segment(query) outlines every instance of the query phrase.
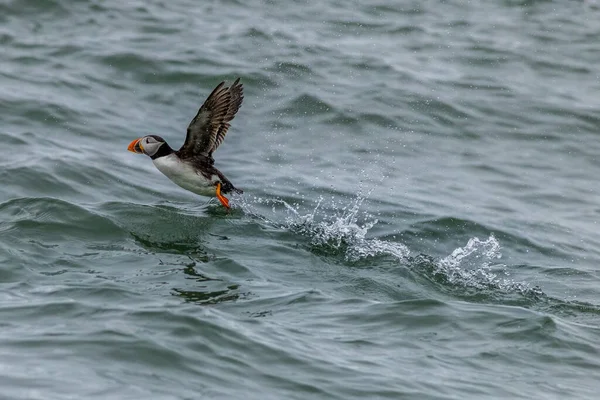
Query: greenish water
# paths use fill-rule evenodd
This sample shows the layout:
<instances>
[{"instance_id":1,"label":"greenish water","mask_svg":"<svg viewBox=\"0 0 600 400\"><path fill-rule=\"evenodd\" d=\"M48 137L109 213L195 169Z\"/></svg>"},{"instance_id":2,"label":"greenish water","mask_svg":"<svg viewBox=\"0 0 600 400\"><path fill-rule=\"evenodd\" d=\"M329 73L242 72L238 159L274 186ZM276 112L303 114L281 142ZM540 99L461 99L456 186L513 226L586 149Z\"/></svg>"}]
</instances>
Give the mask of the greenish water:
<instances>
[{"instance_id":1,"label":"greenish water","mask_svg":"<svg viewBox=\"0 0 600 400\"><path fill-rule=\"evenodd\" d=\"M600 387L600 190L597 183L600 172L600 7L593 1L464 1L354 2L190 1L0 1L0 88L2 157L0 161L0 395L7 399L187 399L210 398L279 399L568 399L594 399ZM217 165L245 194L231 199L235 209L227 214L218 203L181 190L156 170L149 159L125 151L132 138L159 133L175 148L182 144L188 122L216 83L239 76L245 86L245 101L222 147L215 154Z\"/></svg>"}]
</instances>

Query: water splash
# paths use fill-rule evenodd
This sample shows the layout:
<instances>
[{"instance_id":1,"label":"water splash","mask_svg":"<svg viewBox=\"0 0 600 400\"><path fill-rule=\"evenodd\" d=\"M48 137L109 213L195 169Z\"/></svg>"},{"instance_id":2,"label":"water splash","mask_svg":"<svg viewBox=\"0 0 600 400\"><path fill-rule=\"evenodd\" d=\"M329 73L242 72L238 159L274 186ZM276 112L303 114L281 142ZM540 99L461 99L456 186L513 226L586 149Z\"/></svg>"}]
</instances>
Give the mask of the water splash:
<instances>
[{"instance_id":1,"label":"water splash","mask_svg":"<svg viewBox=\"0 0 600 400\"><path fill-rule=\"evenodd\" d=\"M323 206L323 197L319 198L313 209L303 213L301 204L291 204L281 199L273 199L253 198L250 202L243 200L238 203L245 212L267 222L309 238L312 250L327 254L342 254L345 261L352 262L364 261L376 256L390 256L396 258L402 264L416 267L419 263L416 258L411 258L409 248L403 244L375 238L368 238L368 233L379 221L371 215L361 210L361 206L368 197L360 194L348 204L340 204L333 201L326 207L334 212L326 211ZM496 261L502 258L500 242L491 234L486 241L475 237L469 239L466 245L455 249L450 255L438 260L427 257L426 268L417 270L447 285L472 289L476 291L490 289L507 293L517 293L527 295L543 295L542 290L525 282L515 281L509 278L508 266ZM253 209L255 204L268 205L272 206L273 219L262 216ZM283 222L274 224L273 220L282 219L281 211L284 211Z\"/></svg>"},{"instance_id":2,"label":"water splash","mask_svg":"<svg viewBox=\"0 0 600 400\"><path fill-rule=\"evenodd\" d=\"M520 282L501 276L493 271L501 271L502 275L510 276L506 265L499 263L493 264L494 261L502 258L500 242L491 234L487 240L481 240L477 237L471 238L465 246L457 248L448 256L436 262L436 273L442 273L450 284L477 289L494 289L506 292L514 292L525 294L541 295L543 292L537 287L533 287L525 282Z\"/></svg>"},{"instance_id":3,"label":"water splash","mask_svg":"<svg viewBox=\"0 0 600 400\"><path fill-rule=\"evenodd\" d=\"M457 248L448 256L440 260L437 264L438 272L443 272L446 276L449 282L453 284L460 283L471 283L467 285L484 289L488 284L496 279L496 275L491 272L490 264L492 260L501 258L500 248L500 244L492 234L487 240L483 241L476 237L469 239L466 246Z\"/></svg>"},{"instance_id":4,"label":"water splash","mask_svg":"<svg viewBox=\"0 0 600 400\"><path fill-rule=\"evenodd\" d=\"M368 197L360 194L347 205L329 204L335 210L332 215L322 208L323 198L319 198L315 207L307 213L302 213L300 204L292 204L280 199L265 199L255 198L254 203L272 205L272 211L276 214L276 205L282 205L285 211L284 221L281 225L285 228L309 238L311 246L318 249L327 250L331 252L343 252L345 261L354 262L380 255L391 255L401 259L406 259L410 252L406 245L367 237L368 231L377 224L378 220L366 212L360 210L363 203ZM252 211L246 202L242 207L247 211Z\"/></svg>"},{"instance_id":5,"label":"water splash","mask_svg":"<svg viewBox=\"0 0 600 400\"><path fill-rule=\"evenodd\" d=\"M330 216L325 213L319 221L317 212L323 199L319 199L316 209L311 213L303 216L297 215L286 218L286 223L292 230L310 237L312 246L326 246L338 250L344 250L346 261L354 262L379 255L391 255L403 260L410 254L409 250L404 244L385 241L374 238L367 238L367 232L377 224L378 220L365 212L361 218L360 208L366 197L357 197L349 206L341 209L339 213Z\"/></svg>"}]
</instances>

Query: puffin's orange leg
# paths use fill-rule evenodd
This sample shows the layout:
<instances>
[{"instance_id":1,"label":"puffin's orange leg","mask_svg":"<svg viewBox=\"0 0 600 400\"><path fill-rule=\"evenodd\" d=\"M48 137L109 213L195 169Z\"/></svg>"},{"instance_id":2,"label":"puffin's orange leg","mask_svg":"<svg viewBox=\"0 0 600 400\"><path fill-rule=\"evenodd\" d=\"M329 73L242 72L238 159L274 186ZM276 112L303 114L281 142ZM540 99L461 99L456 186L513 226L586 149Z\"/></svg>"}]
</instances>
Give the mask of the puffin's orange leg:
<instances>
[{"instance_id":1,"label":"puffin's orange leg","mask_svg":"<svg viewBox=\"0 0 600 400\"><path fill-rule=\"evenodd\" d=\"M223 206L227 209L229 209L229 200L221 194L221 184L219 181L216 185L216 196Z\"/></svg>"}]
</instances>

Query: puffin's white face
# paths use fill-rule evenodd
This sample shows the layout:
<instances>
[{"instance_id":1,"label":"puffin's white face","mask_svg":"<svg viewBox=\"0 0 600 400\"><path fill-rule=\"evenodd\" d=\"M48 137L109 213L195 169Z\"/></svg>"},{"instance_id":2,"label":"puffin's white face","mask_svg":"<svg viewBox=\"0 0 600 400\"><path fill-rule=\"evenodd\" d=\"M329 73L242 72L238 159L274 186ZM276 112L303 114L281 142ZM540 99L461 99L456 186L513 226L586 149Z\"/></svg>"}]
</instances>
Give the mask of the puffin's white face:
<instances>
[{"instance_id":1,"label":"puffin's white face","mask_svg":"<svg viewBox=\"0 0 600 400\"><path fill-rule=\"evenodd\" d=\"M149 135L135 140L130 143L128 150L137 153L142 153L147 155L151 157L156 154L161 146L165 144L165 141L161 138L157 136L153 135Z\"/></svg>"}]
</instances>

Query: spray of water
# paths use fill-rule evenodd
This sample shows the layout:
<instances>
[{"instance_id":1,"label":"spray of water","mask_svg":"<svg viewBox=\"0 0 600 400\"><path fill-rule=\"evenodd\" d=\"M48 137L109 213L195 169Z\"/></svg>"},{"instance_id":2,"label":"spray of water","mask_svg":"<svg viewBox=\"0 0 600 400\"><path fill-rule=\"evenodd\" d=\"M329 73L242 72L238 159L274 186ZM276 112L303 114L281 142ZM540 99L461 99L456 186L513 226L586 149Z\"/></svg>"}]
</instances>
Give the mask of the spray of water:
<instances>
[{"instance_id":1,"label":"spray of water","mask_svg":"<svg viewBox=\"0 0 600 400\"><path fill-rule=\"evenodd\" d=\"M409 255L410 251L405 245L367 237L368 232L379 221L367 213L359 211L366 197L359 195L348 204L334 207L336 211L332 214L322 210L323 198L318 199L316 206L310 211L306 213L300 211L300 206L296 204L292 205L283 200L277 199L254 199L255 203L272 205L272 212L277 213L276 205L282 206L285 214L282 226L289 230L309 238L311 246L316 248L327 249L337 252L343 252L346 261L353 262L380 255L392 255L403 261ZM246 212L252 211L251 204L246 203L242 206Z\"/></svg>"},{"instance_id":2,"label":"spray of water","mask_svg":"<svg viewBox=\"0 0 600 400\"><path fill-rule=\"evenodd\" d=\"M329 204L328 209L336 211L324 211L323 206L323 198L319 199L313 209L307 212L301 212L302 206L279 199L254 198L249 200L243 200L239 203L244 212L255 216L265 221L309 238L312 247L343 254L345 261L355 262L382 255L396 257L400 263L409 264L410 251L405 244L368 237L368 233L379 221L368 213L360 211L363 203L368 195L359 195L347 204ZM536 290L540 292L539 288L531 288L528 283L509 280L506 266L497 261L502 257L500 242L492 235L486 240L481 240L477 237L471 238L465 246L457 248L449 255L430 264L434 276L440 276L451 285L476 289L489 289L526 294ZM270 205L273 215L272 219L262 217L254 210L257 204ZM272 221L284 219L279 224Z\"/></svg>"},{"instance_id":3,"label":"spray of water","mask_svg":"<svg viewBox=\"0 0 600 400\"><path fill-rule=\"evenodd\" d=\"M500 242L491 234L487 240L481 240L477 237L471 238L465 246L457 248L448 256L436 262L436 273L442 273L450 284L478 289L493 289L505 292L515 292L523 294L542 294L541 290L536 287L532 288L529 283L515 281L507 277L509 274L506 265L497 262L502 256ZM499 274L493 271L500 271Z\"/></svg>"}]
</instances>

